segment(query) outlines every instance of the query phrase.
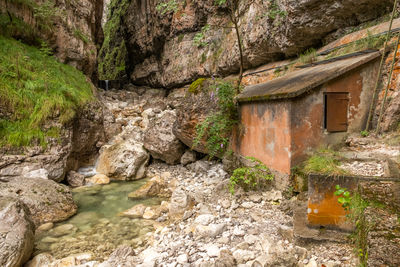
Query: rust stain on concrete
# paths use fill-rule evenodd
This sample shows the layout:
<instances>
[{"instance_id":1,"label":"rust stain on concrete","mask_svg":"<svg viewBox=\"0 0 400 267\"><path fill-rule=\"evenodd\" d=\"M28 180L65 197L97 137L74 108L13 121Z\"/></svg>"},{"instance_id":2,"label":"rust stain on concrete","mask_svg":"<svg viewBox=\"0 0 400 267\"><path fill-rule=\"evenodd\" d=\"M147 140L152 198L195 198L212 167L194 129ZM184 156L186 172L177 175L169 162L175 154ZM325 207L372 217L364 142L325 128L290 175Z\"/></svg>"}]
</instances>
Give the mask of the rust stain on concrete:
<instances>
[{"instance_id":1,"label":"rust stain on concrete","mask_svg":"<svg viewBox=\"0 0 400 267\"><path fill-rule=\"evenodd\" d=\"M344 209L338 202L338 197L334 195L334 191L329 191L324 194L324 198L321 202L313 203L312 201L308 200L308 210L307 214L308 222L311 225L318 226L322 225L323 226L331 225L338 226L344 224L346 220L347 213Z\"/></svg>"},{"instance_id":2,"label":"rust stain on concrete","mask_svg":"<svg viewBox=\"0 0 400 267\"><path fill-rule=\"evenodd\" d=\"M234 145L235 150L244 156L256 157L268 166L275 170L286 174L290 174L290 131L289 127L290 123L288 103L284 102L279 102L269 103L261 102L253 104L245 104L241 106L241 122L244 127L244 131L238 136L236 145Z\"/></svg>"}]
</instances>

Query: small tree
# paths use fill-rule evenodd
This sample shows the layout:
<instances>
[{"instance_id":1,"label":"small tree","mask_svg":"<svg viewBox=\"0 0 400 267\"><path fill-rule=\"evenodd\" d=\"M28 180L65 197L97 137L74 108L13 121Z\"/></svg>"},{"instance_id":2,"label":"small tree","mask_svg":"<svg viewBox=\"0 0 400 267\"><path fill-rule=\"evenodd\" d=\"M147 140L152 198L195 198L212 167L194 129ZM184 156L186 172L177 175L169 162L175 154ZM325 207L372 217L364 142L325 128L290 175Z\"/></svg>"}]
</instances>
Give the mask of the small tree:
<instances>
[{"instance_id":1,"label":"small tree","mask_svg":"<svg viewBox=\"0 0 400 267\"><path fill-rule=\"evenodd\" d=\"M237 89L237 93L239 93L240 89L241 82L243 78L244 66L244 57L243 53L242 40L239 27L239 22L240 18L243 14L240 11L240 4L241 0L215 0L215 3L219 6L226 6L229 14L229 18L232 23L235 30L238 43L239 51L240 66L238 82ZM248 4L250 4L255 1L248 1Z\"/></svg>"}]
</instances>

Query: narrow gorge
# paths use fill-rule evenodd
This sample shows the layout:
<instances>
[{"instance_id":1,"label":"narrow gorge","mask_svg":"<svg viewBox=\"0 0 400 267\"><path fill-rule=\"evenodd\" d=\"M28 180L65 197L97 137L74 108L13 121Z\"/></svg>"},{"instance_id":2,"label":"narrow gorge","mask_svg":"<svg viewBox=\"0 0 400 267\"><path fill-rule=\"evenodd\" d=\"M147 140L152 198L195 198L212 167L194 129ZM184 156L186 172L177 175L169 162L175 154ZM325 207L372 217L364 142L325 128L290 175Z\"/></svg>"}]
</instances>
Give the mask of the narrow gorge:
<instances>
[{"instance_id":1,"label":"narrow gorge","mask_svg":"<svg viewBox=\"0 0 400 267\"><path fill-rule=\"evenodd\" d=\"M400 50L400 3L396 0L203 0L0 0L0 267L92 267L169 266L222 267L297 266L302 267L381 266L400 266Z\"/></svg>"}]
</instances>

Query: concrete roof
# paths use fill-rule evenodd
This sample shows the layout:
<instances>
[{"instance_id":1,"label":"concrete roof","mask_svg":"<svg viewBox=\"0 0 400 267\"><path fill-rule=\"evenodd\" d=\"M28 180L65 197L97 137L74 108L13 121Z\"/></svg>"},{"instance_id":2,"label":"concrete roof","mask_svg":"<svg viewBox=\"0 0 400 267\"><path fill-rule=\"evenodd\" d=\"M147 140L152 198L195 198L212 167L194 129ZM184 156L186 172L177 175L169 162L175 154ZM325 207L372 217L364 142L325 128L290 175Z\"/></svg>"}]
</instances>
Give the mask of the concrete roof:
<instances>
[{"instance_id":1,"label":"concrete roof","mask_svg":"<svg viewBox=\"0 0 400 267\"><path fill-rule=\"evenodd\" d=\"M324 64L319 63L318 65L313 66L289 73L285 76L281 77L265 83L245 87L244 91L236 97L239 102L249 102L259 100L264 100L285 99L299 96L311 90L352 70L375 59L382 54L378 51L366 53L352 57L338 60L329 60Z\"/></svg>"}]
</instances>

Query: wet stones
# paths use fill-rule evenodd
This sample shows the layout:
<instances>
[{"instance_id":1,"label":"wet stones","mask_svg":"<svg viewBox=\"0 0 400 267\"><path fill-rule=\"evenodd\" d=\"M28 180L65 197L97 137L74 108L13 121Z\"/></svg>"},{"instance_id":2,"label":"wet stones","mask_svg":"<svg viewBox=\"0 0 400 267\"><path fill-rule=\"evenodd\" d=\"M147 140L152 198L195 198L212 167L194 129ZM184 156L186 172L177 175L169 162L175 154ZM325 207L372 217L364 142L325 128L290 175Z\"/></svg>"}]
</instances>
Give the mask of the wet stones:
<instances>
[{"instance_id":1,"label":"wet stones","mask_svg":"<svg viewBox=\"0 0 400 267\"><path fill-rule=\"evenodd\" d=\"M154 177L150 179L147 183L137 190L133 192L128 195L128 198L135 200L144 199L149 197L153 197L157 196L162 197L169 197L171 196L171 192L168 188L168 183L164 179L159 176L154 176Z\"/></svg>"},{"instance_id":2,"label":"wet stones","mask_svg":"<svg viewBox=\"0 0 400 267\"><path fill-rule=\"evenodd\" d=\"M66 179L68 183L71 187L76 187L83 186L85 182L85 176L79 173L74 171L70 171L67 175Z\"/></svg>"}]
</instances>

